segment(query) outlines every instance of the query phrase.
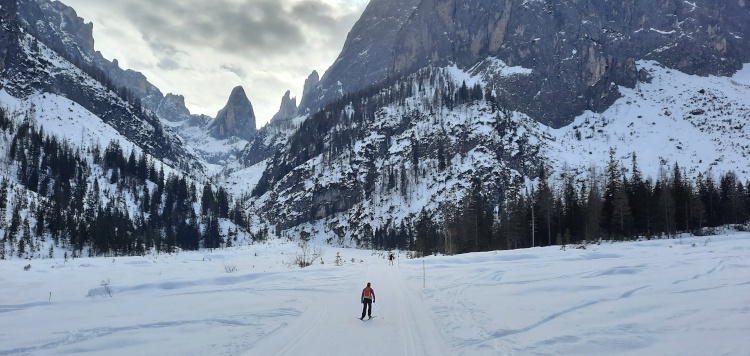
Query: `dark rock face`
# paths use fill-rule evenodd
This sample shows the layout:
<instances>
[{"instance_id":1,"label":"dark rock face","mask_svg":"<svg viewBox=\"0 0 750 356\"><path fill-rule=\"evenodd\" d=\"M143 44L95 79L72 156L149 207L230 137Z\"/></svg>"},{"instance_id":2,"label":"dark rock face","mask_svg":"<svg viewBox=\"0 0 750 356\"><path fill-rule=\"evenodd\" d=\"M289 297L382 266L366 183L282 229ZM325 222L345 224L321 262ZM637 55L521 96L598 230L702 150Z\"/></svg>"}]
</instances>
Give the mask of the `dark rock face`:
<instances>
[{"instance_id":1,"label":"dark rock face","mask_svg":"<svg viewBox=\"0 0 750 356\"><path fill-rule=\"evenodd\" d=\"M110 61L104 58L101 53L94 49L93 24L87 23L79 17L74 9L58 1L40 0L17 0L18 6L18 18L23 27L45 43L58 50L64 52L73 57L76 61L100 68L116 86L126 88L139 98L144 108L157 112L164 98L163 94L157 87L150 83L142 73L131 70L125 70L119 67L117 60ZM179 121L176 117L160 116L170 121ZM180 113L186 110L183 103L183 108L176 109L175 113Z\"/></svg>"},{"instance_id":2,"label":"dark rock face","mask_svg":"<svg viewBox=\"0 0 750 356\"><path fill-rule=\"evenodd\" d=\"M603 111L619 96L617 86L633 87L638 79L635 60L655 60L667 66L690 74L709 75L729 75L741 67L742 63L750 61L750 5L741 0L698 0L691 2L672 0L657 2L641 0L614 1L570 0L531 1L525 0L423 0L417 6L408 1L381 0L372 2L351 32L339 58L325 74L316 93L303 99L301 107L319 108L341 93L354 91L389 75L403 75L431 65L442 66L453 64L467 70L472 67L493 85L504 105L527 114L546 124L562 126L585 110ZM486 70L488 57L500 60L508 65L530 69L532 73L522 76L511 76Z\"/></svg>"},{"instance_id":3,"label":"dark rock face","mask_svg":"<svg viewBox=\"0 0 750 356\"><path fill-rule=\"evenodd\" d=\"M17 5L15 0L0 0L0 71L4 71L8 66L14 64L13 54L19 50L13 50L18 44L18 27L14 25L15 14L17 11Z\"/></svg>"},{"instance_id":4,"label":"dark rock face","mask_svg":"<svg viewBox=\"0 0 750 356\"><path fill-rule=\"evenodd\" d=\"M169 165L183 167L187 169L203 170L202 164L184 146L181 140L171 130L163 127L159 119L151 113L142 111L137 107L119 97L103 85L59 57L49 61L39 54L43 41L31 36L23 29L27 26L20 14L20 7L29 2L10 0L0 0L0 16L2 23L0 30L0 75L4 80L4 88L13 96L23 98L36 92L51 93L65 97L79 104L114 128L129 140L156 158ZM60 16L67 16L62 11Z\"/></svg>"},{"instance_id":5,"label":"dark rock face","mask_svg":"<svg viewBox=\"0 0 750 356\"><path fill-rule=\"evenodd\" d=\"M270 122L275 124L284 121L291 119L295 117L297 113L297 105L296 98L290 98L290 91L287 91L283 97L280 106L279 110L272 118Z\"/></svg>"},{"instance_id":6,"label":"dark rock face","mask_svg":"<svg viewBox=\"0 0 750 356\"><path fill-rule=\"evenodd\" d=\"M318 72L314 70L313 71L308 77L305 81L303 88L303 96L306 96L312 92L318 87L320 82L320 78Z\"/></svg>"},{"instance_id":7,"label":"dark rock face","mask_svg":"<svg viewBox=\"0 0 750 356\"><path fill-rule=\"evenodd\" d=\"M368 5L362 16L349 33L342 51L335 62L324 74L318 85L311 87L312 91L304 91L300 104L300 113L317 110L327 103L339 98L345 93L356 91L368 85L382 80L387 77L394 58L394 46L400 30L421 0L372 0Z\"/></svg>"},{"instance_id":8,"label":"dark rock face","mask_svg":"<svg viewBox=\"0 0 750 356\"><path fill-rule=\"evenodd\" d=\"M185 101L183 96L170 93L166 95L157 108L155 112L158 116L174 122L188 120L192 117L185 105Z\"/></svg>"},{"instance_id":9,"label":"dark rock face","mask_svg":"<svg viewBox=\"0 0 750 356\"><path fill-rule=\"evenodd\" d=\"M247 97L243 88L239 86L233 89L231 93L227 104L223 109L219 111L216 118L209 126L209 131L212 137L219 139L226 139L235 136L251 142L256 132L256 120L252 105Z\"/></svg>"}]
</instances>

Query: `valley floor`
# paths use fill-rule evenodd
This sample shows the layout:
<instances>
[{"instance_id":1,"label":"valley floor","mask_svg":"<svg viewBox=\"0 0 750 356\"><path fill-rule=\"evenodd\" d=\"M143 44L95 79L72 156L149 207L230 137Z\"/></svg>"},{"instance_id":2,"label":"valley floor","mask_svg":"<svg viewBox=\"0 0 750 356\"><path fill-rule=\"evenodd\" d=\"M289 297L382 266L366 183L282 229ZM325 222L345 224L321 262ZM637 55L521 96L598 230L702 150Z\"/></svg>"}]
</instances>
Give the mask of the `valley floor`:
<instances>
[{"instance_id":1,"label":"valley floor","mask_svg":"<svg viewBox=\"0 0 750 356\"><path fill-rule=\"evenodd\" d=\"M302 270L285 266L298 247L276 241L231 249L143 257L0 261L0 355L348 355L678 355L744 355L750 346L750 234L734 232L719 236L590 245L585 250L554 247L405 260L403 253L392 267L380 252L327 248L322 261ZM360 322L360 291L370 281L377 295L372 320ZM344 258L342 267L333 264L337 251Z\"/></svg>"}]
</instances>

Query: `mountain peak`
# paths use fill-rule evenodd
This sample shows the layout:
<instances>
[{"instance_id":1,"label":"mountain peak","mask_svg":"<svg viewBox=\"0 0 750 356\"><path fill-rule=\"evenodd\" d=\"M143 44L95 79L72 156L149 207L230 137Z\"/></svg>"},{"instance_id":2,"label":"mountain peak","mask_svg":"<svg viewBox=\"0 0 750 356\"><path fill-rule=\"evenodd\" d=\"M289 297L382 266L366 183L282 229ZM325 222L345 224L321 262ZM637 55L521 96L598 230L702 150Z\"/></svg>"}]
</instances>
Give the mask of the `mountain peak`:
<instances>
[{"instance_id":1,"label":"mountain peak","mask_svg":"<svg viewBox=\"0 0 750 356\"><path fill-rule=\"evenodd\" d=\"M275 114L271 120L271 122L277 122L291 119L295 117L297 113L297 102L296 97L291 99L291 94L288 89L282 98L282 99L279 111Z\"/></svg>"},{"instance_id":2,"label":"mountain peak","mask_svg":"<svg viewBox=\"0 0 750 356\"><path fill-rule=\"evenodd\" d=\"M168 93L161 102L157 108L156 113L159 117L165 118L166 120L174 122L189 119L191 115L185 104L184 96Z\"/></svg>"},{"instance_id":3,"label":"mountain peak","mask_svg":"<svg viewBox=\"0 0 750 356\"><path fill-rule=\"evenodd\" d=\"M372 0L352 29L338 58L324 74L314 92L302 98L299 111L315 110L347 93L355 92L391 76L395 78L429 67L445 67L453 65L481 77L493 88L499 88L498 100L507 104L509 109L528 114L537 121L557 127L563 126L585 111L603 112L621 95L619 87L633 88L639 79L635 63L639 60L655 60L670 68L697 75L731 75L750 59L750 47L745 39L750 32L745 1L727 0L670 1L663 3L604 2L591 0L581 0L571 7L566 2L532 1L446 0ZM487 68L498 62L527 70L523 78Z\"/></svg>"},{"instance_id":4,"label":"mountain peak","mask_svg":"<svg viewBox=\"0 0 750 356\"><path fill-rule=\"evenodd\" d=\"M218 112L215 120L209 127L209 133L214 137L218 139L226 139L235 136L249 141L255 136L256 130L256 119L252 105L245 92L243 86L237 86L232 91L225 107Z\"/></svg>"}]
</instances>

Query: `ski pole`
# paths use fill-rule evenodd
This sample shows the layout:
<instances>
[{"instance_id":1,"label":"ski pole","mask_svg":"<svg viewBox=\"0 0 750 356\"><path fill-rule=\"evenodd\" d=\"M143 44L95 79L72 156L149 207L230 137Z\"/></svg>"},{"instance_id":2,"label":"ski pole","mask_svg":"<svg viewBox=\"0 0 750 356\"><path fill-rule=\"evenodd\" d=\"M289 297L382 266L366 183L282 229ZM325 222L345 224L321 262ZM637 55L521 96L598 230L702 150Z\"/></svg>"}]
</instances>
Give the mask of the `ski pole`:
<instances>
[{"instance_id":1,"label":"ski pole","mask_svg":"<svg viewBox=\"0 0 750 356\"><path fill-rule=\"evenodd\" d=\"M384 318L380 310L379 311L379 307L376 307L378 315L382 318L380 319L384 319ZM374 302L372 303L376 305L376 303Z\"/></svg>"}]
</instances>

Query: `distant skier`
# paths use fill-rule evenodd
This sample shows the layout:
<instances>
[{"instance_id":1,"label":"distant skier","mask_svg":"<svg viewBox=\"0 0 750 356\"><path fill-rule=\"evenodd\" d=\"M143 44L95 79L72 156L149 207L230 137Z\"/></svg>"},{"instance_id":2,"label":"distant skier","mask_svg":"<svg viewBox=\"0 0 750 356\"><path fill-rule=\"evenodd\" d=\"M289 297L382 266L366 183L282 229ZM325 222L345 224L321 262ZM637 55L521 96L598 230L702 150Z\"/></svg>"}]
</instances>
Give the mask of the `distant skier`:
<instances>
[{"instance_id":1,"label":"distant skier","mask_svg":"<svg viewBox=\"0 0 750 356\"><path fill-rule=\"evenodd\" d=\"M369 318L372 318L371 312L372 308L372 305L375 301L375 295L374 291L371 287L371 283L369 281L364 289L363 289L361 297L361 302L363 305L362 317L361 315L360 321L364 319L366 312Z\"/></svg>"},{"instance_id":2,"label":"distant skier","mask_svg":"<svg viewBox=\"0 0 750 356\"><path fill-rule=\"evenodd\" d=\"M393 262L395 258L394 254L391 252L389 252L389 256L388 257L389 261L389 265L393 265Z\"/></svg>"}]
</instances>

